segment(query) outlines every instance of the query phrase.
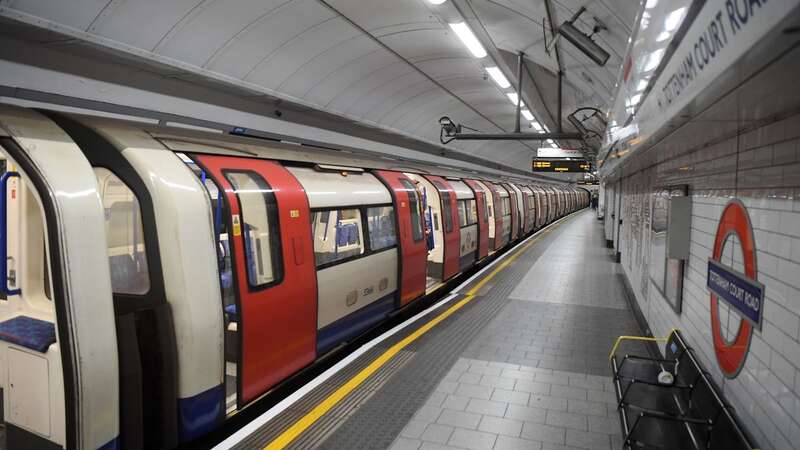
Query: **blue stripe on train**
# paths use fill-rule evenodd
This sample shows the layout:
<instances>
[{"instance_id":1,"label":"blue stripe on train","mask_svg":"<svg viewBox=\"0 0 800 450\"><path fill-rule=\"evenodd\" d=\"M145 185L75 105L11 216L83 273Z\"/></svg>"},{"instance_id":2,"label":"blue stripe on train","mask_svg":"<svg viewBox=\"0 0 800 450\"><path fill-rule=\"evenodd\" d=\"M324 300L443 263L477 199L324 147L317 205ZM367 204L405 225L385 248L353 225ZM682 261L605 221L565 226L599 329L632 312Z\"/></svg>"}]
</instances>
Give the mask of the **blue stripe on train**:
<instances>
[{"instance_id":1,"label":"blue stripe on train","mask_svg":"<svg viewBox=\"0 0 800 450\"><path fill-rule=\"evenodd\" d=\"M110 441L103 445L99 447L98 446L98 450L118 450L119 448L119 441L117 436Z\"/></svg>"},{"instance_id":2,"label":"blue stripe on train","mask_svg":"<svg viewBox=\"0 0 800 450\"><path fill-rule=\"evenodd\" d=\"M331 349L336 345L360 334L383 319L394 310L395 304L395 293L393 292L349 315L319 330L317 334L317 350L318 354L324 353Z\"/></svg>"},{"instance_id":3,"label":"blue stripe on train","mask_svg":"<svg viewBox=\"0 0 800 450\"><path fill-rule=\"evenodd\" d=\"M224 417L224 395L225 393L224 383L191 397L178 399L179 431L180 441L185 443L194 439L210 431L220 424Z\"/></svg>"}]
</instances>

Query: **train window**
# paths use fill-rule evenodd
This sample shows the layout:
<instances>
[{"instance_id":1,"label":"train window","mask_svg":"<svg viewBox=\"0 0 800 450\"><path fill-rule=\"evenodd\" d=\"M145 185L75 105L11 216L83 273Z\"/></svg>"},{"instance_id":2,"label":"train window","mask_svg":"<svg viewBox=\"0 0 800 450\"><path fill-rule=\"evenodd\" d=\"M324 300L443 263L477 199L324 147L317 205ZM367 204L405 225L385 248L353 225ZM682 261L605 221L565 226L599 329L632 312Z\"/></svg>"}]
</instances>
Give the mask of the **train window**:
<instances>
[{"instance_id":1,"label":"train window","mask_svg":"<svg viewBox=\"0 0 800 450\"><path fill-rule=\"evenodd\" d=\"M506 215L510 215L511 211L510 197L504 197L501 199L502 207L502 212L504 216Z\"/></svg>"},{"instance_id":2,"label":"train window","mask_svg":"<svg viewBox=\"0 0 800 450\"><path fill-rule=\"evenodd\" d=\"M487 202L485 197L484 196L483 209L484 221L488 223L491 215L490 209L488 207L488 202Z\"/></svg>"},{"instance_id":3,"label":"train window","mask_svg":"<svg viewBox=\"0 0 800 450\"><path fill-rule=\"evenodd\" d=\"M114 293L142 295L149 291L150 284L141 217L140 206L135 195L113 172L97 166L94 170L98 183L99 193L105 212L105 225L112 289Z\"/></svg>"},{"instance_id":4,"label":"train window","mask_svg":"<svg viewBox=\"0 0 800 450\"><path fill-rule=\"evenodd\" d=\"M423 233L420 212L419 198L415 186L409 181L401 178L400 182L406 189L408 194L411 219L412 238L416 242L423 240Z\"/></svg>"},{"instance_id":5,"label":"train window","mask_svg":"<svg viewBox=\"0 0 800 450\"><path fill-rule=\"evenodd\" d=\"M391 206L381 206L377 207L371 207L367 209L367 219L370 242L370 250L377 251L392 247L396 245L396 234L394 208Z\"/></svg>"},{"instance_id":6,"label":"train window","mask_svg":"<svg viewBox=\"0 0 800 450\"><path fill-rule=\"evenodd\" d=\"M473 199L463 199L458 201L459 219L459 224L461 228L477 223L477 212L476 201Z\"/></svg>"},{"instance_id":7,"label":"train window","mask_svg":"<svg viewBox=\"0 0 800 450\"><path fill-rule=\"evenodd\" d=\"M241 223L241 229L237 231L237 225L234 217L233 230L234 236L241 234L244 241L248 284L252 287L260 287L280 280L282 276L282 269L281 248L278 224L278 208L273 190L263 178L254 172L244 171L225 171L224 174L235 190L240 205Z\"/></svg>"},{"instance_id":8,"label":"train window","mask_svg":"<svg viewBox=\"0 0 800 450\"><path fill-rule=\"evenodd\" d=\"M442 209L442 213L444 224L445 233L449 233L453 231L452 209L451 200L451 191L445 188L444 185L439 182L434 182L434 184L440 193L443 207Z\"/></svg>"},{"instance_id":9,"label":"train window","mask_svg":"<svg viewBox=\"0 0 800 450\"><path fill-rule=\"evenodd\" d=\"M312 233L314 240L314 246L315 258L317 267L329 265L335 262L363 254L365 251L363 241L363 231L360 209L345 209L343 210L325 210L312 212Z\"/></svg>"}]
</instances>

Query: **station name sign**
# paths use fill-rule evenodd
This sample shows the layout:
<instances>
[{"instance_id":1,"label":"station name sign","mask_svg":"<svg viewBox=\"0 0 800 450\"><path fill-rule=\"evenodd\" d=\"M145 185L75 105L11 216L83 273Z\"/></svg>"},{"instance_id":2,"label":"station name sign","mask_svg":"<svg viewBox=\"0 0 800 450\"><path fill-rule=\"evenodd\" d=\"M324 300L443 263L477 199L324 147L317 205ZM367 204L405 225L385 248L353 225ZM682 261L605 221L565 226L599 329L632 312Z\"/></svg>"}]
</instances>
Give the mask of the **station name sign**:
<instances>
[{"instance_id":1,"label":"station name sign","mask_svg":"<svg viewBox=\"0 0 800 450\"><path fill-rule=\"evenodd\" d=\"M764 296L764 285L710 258L708 262L707 283L708 289L719 298L725 301L758 329L760 329L762 316Z\"/></svg>"},{"instance_id":2,"label":"station name sign","mask_svg":"<svg viewBox=\"0 0 800 450\"><path fill-rule=\"evenodd\" d=\"M748 26L752 27L761 16L768 16L775 13L765 10L771 7L776 9L775 1L755 0L721 0L716 2L717 9L712 13L706 13L696 21L700 24L686 37L690 44L682 54L677 54L674 59L679 62L678 67L666 77L666 82L661 91L666 104L659 103L663 106L670 105L685 91L694 80L702 76L704 69L714 63L716 59L725 59L724 65L728 66L736 55L723 55L732 46L742 47L740 36L745 36L749 34Z\"/></svg>"},{"instance_id":3,"label":"station name sign","mask_svg":"<svg viewBox=\"0 0 800 450\"><path fill-rule=\"evenodd\" d=\"M532 165L532 172L588 172L591 170L591 166L586 160L568 160L546 159L534 159Z\"/></svg>"}]
</instances>

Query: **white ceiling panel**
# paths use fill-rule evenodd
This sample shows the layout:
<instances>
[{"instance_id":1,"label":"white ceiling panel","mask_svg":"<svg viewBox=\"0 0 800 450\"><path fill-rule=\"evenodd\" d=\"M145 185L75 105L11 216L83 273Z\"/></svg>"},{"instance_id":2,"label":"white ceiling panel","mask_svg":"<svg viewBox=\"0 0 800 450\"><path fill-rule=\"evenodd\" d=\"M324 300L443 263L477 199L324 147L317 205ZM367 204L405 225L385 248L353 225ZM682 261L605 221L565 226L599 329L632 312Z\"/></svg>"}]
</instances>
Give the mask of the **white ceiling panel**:
<instances>
[{"instance_id":1,"label":"white ceiling panel","mask_svg":"<svg viewBox=\"0 0 800 450\"><path fill-rule=\"evenodd\" d=\"M54 5L53 0L13 0L0 3L14 10L38 17L44 18L55 23L62 24L68 27L83 31L87 30L93 22L103 11L110 2L110 0L77 0L71 1L69 7L64 7L60 5Z\"/></svg>"},{"instance_id":2,"label":"white ceiling panel","mask_svg":"<svg viewBox=\"0 0 800 450\"><path fill-rule=\"evenodd\" d=\"M369 54L382 50L373 40L358 33L350 38L339 42L304 62L293 72L288 75L275 89L299 97L305 96L308 91L318 84L333 72Z\"/></svg>"},{"instance_id":3,"label":"white ceiling panel","mask_svg":"<svg viewBox=\"0 0 800 450\"><path fill-rule=\"evenodd\" d=\"M294 0L274 14L263 16L233 37L217 50L210 60L204 66L210 70L219 71L239 79L244 79L262 59L267 58L280 49L283 44L302 34L324 22L336 19L336 15L326 8L320 6L316 0Z\"/></svg>"},{"instance_id":4,"label":"white ceiling panel","mask_svg":"<svg viewBox=\"0 0 800 450\"><path fill-rule=\"evenodd\" d=\"M206 1L196 7L160 41L155 51L163 55L203 67L218 50L250 28L272 16L279 14L281 10L290 6L293 2L285 0L218 0L214 1ZM225 17L225 21L219 21L220 17Z\"/></svg>"},{"instance_id":5,"label":"white ceiling panel","mask_svg":"<svg viewBox=\"0 0 800 450\"><path fill-rule=\"evenodd\" d=\"M125 56L171 64L182 79L218 79L256 95L266 95L341 116L344 123L358 122L436 144L439 139L438 117L448 115L456 122L487 132L513 131L516 110L504 95L515 88L501 89L485 73L485 67L499 65L507 71L515 67L514 54L524 52L540 92L529 86L522 86L534 115L551 124L550 115L559 109L555 103L558 66L554 54L545 52L543 26L547 13L544 0L448 0L438 7L422 0L73 0L0 0L8 10L31 15L57 26L86 31L92 44L135 50ZM589 33L597 20L609 27L593 36L612 56L604 68L597 66L564 40L558 43L565 73L564 94L564 115L581 105L607 109L639 2L627 0L552 0L558 24L568 19L581 5L588 8L576 25ZM448 144L449 148L518 167L526 167L538 142L493 141L459 141ZM447 23L466 20L492 56L479 59L473 57ZM516 72L505 74L514 83ZM523 117L522 130L529 130Z\"/></svg>"}]
</instances>

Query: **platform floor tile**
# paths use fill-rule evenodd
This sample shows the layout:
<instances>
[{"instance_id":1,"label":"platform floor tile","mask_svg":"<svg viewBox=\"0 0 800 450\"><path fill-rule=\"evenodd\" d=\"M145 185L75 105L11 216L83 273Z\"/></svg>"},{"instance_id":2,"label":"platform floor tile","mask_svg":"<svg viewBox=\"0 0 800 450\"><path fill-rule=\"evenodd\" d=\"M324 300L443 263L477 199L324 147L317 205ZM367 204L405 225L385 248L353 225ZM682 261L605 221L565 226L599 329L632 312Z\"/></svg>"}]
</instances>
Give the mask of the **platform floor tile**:
<instances>
[{"instance_id":1,"label":"platform floor tile","mask_svg":"<svg viewBox=\"0 0 800 450\"><path fill-rule=\"evenodd\" d=\"M293 449L490 449L620 448L620 436L607 356L615 338L622 334L641 334L628 307L623 282L606 248L601 225L590 210L574 215L534 237L513 262L482 283L467 304L404 348L392 361L323 416L288 446ZM335 388L326 385L295 412L288 412L239 447L252 449L272 439ZM414 325L358 358L342 382L420 325ZM480 277L467 287L475 286Z\"/></svg>"}]
</instances>

